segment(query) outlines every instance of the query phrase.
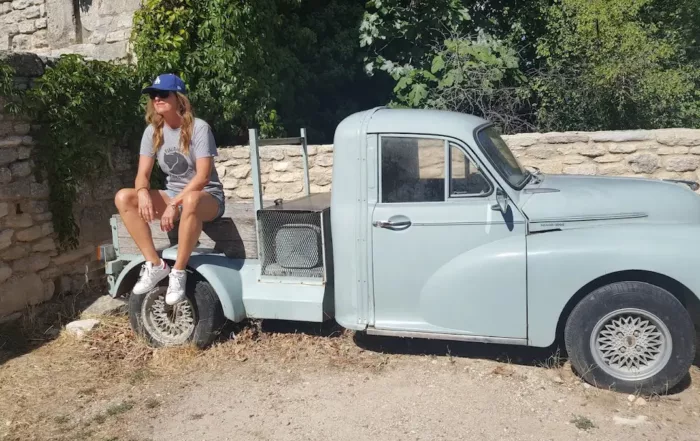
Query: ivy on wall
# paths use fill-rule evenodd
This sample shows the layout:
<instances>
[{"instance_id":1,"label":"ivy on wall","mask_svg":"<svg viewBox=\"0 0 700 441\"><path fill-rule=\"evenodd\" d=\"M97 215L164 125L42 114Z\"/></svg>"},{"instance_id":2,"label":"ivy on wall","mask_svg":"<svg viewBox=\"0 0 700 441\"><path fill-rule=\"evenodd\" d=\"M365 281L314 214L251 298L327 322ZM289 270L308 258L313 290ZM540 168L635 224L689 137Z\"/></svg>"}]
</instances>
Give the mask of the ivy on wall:
<instances>
[{"instance_id":1,"label":"ivy on wall","mask_svg":"<svg viewBox=\"0 0 700 441\"><path fill-rule=\"evenodd\" d=\"M6 105L6 112L24 114L32 120L32 133L35 143L32 155L38 182L47 179L50 193L49 203L59 247L63 249L76 248L80 231L74 215L74 205L82 184L94 182L113 170L112 155L117 148L135 148L144 129L143 110L140 92L141 86L133 66L87 60L77 55L64 55L52 66L46 68L44 75L36 79L32 88L18 91L13 85L13 70L7 65L0 65L0 93L13 108Z\"/></svg>"}]
</instances>

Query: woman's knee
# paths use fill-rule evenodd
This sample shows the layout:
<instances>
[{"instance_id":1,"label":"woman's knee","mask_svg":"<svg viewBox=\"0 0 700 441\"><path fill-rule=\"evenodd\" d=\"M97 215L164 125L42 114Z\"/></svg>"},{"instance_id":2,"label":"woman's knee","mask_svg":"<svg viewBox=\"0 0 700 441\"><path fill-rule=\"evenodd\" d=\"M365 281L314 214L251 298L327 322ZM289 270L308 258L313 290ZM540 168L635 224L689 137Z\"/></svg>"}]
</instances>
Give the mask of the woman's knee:
<instances>
[{"instance_id":1,"label":"woman's knee","mask_svg":"<svg viewBox=\"0 0 700 441\"><path fill-rule=\"evenodd\" d=\"M126 188L122 188L116 193L115 198L115 204L118 209L122 210L130 208L134 205L135 195L134 189Z\"/></svg>"},{"instance_id":2,"label":"woman's knee","mask_svg":"<svg viewBox=\"0 0 700 441\"><path fill-rule=\"evenodd\" d=\"M182 202L183 206L183 212L194 213L196 212L201 200L201 193L192 191L194 192L188 192L184 197Z\"/></svg>"}]
</instances>

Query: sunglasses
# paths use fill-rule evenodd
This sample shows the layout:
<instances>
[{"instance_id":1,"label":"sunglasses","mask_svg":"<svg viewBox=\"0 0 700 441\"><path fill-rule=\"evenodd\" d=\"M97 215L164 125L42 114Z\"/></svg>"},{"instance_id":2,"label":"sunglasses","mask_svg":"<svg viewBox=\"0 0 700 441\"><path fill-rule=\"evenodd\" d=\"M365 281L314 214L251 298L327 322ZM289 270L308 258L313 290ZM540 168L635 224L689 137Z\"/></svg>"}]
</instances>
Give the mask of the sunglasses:
<instances>
[{"instance_id":1,"label":"sunglasses","mask_svg":"<svg viewBox=\"0 0 700 441\"><path fill-rule=\"evenodd\" d=\"M165 99L168 98L171 92L169 91L149 91L148 94L152 101L153 100L157 97L161 99Z\"/></svg>"}]
</instances>

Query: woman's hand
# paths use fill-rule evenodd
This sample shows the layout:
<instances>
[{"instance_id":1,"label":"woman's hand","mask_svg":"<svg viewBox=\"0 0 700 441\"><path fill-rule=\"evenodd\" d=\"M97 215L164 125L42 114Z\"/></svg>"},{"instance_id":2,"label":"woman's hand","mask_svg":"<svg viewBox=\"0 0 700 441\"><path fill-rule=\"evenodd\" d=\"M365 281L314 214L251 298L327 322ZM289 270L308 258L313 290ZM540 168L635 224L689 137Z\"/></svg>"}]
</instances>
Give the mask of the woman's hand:
<instances>
[{"instance_id":1,"label":"woman's hand","mask_svg":"<svg viewBox=\"0 0 700 441\"><path fill-rule=\"evenodd\" d=\"M161 218L160 224L161 226L161 230L165 232L169 232L174 228L174 224L177 219L179 215L179 211L176 206L168 205L165 210Z\"/></svg>"},{"instance_id":2,"label":"woman's hand","mask_svg":"<svg viewBox=\"0 0 700 441\"><path fill-rule=\"evenodd\" d=\"M138 205L139 213L142 219L149 223L154 220L155 216L152 202L150 194L147 189L140 189L137 194L138 196Z\"/></svg>"}]
</instances>

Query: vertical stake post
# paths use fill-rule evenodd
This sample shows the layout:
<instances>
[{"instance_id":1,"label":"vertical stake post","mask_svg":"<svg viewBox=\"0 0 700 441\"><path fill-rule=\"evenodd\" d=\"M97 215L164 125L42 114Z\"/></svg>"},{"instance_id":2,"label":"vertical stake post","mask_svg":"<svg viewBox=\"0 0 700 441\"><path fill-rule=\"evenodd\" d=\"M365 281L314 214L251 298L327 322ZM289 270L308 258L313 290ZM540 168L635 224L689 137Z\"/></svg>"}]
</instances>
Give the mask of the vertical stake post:
<instances>
[{"instance_id":1,"label":"vertical stake post","mask_svg":"<svg viewBox=\"0 0 700 441\"><path fill-rule=\"evenodd\" d=\"M258 138L256 129L249 129L250 156L253 186L253 192L255 215L257 220L257 212L262 209L262 190L260 170L260 164L258 146Z\"/></svg>"},{"instance_id":2,"label":"vertical stake post","mask_svg":"<svg viewBox=\"0 0 700 441\"><path fill-rule=\"evenodd\" d=\"M304 164L304 180L306 192L306 196L310 196L310 187L309 170L309 166L307 146L306 129L301 127L301 135L302 153Z\"/></svg>"}]
</instances>

